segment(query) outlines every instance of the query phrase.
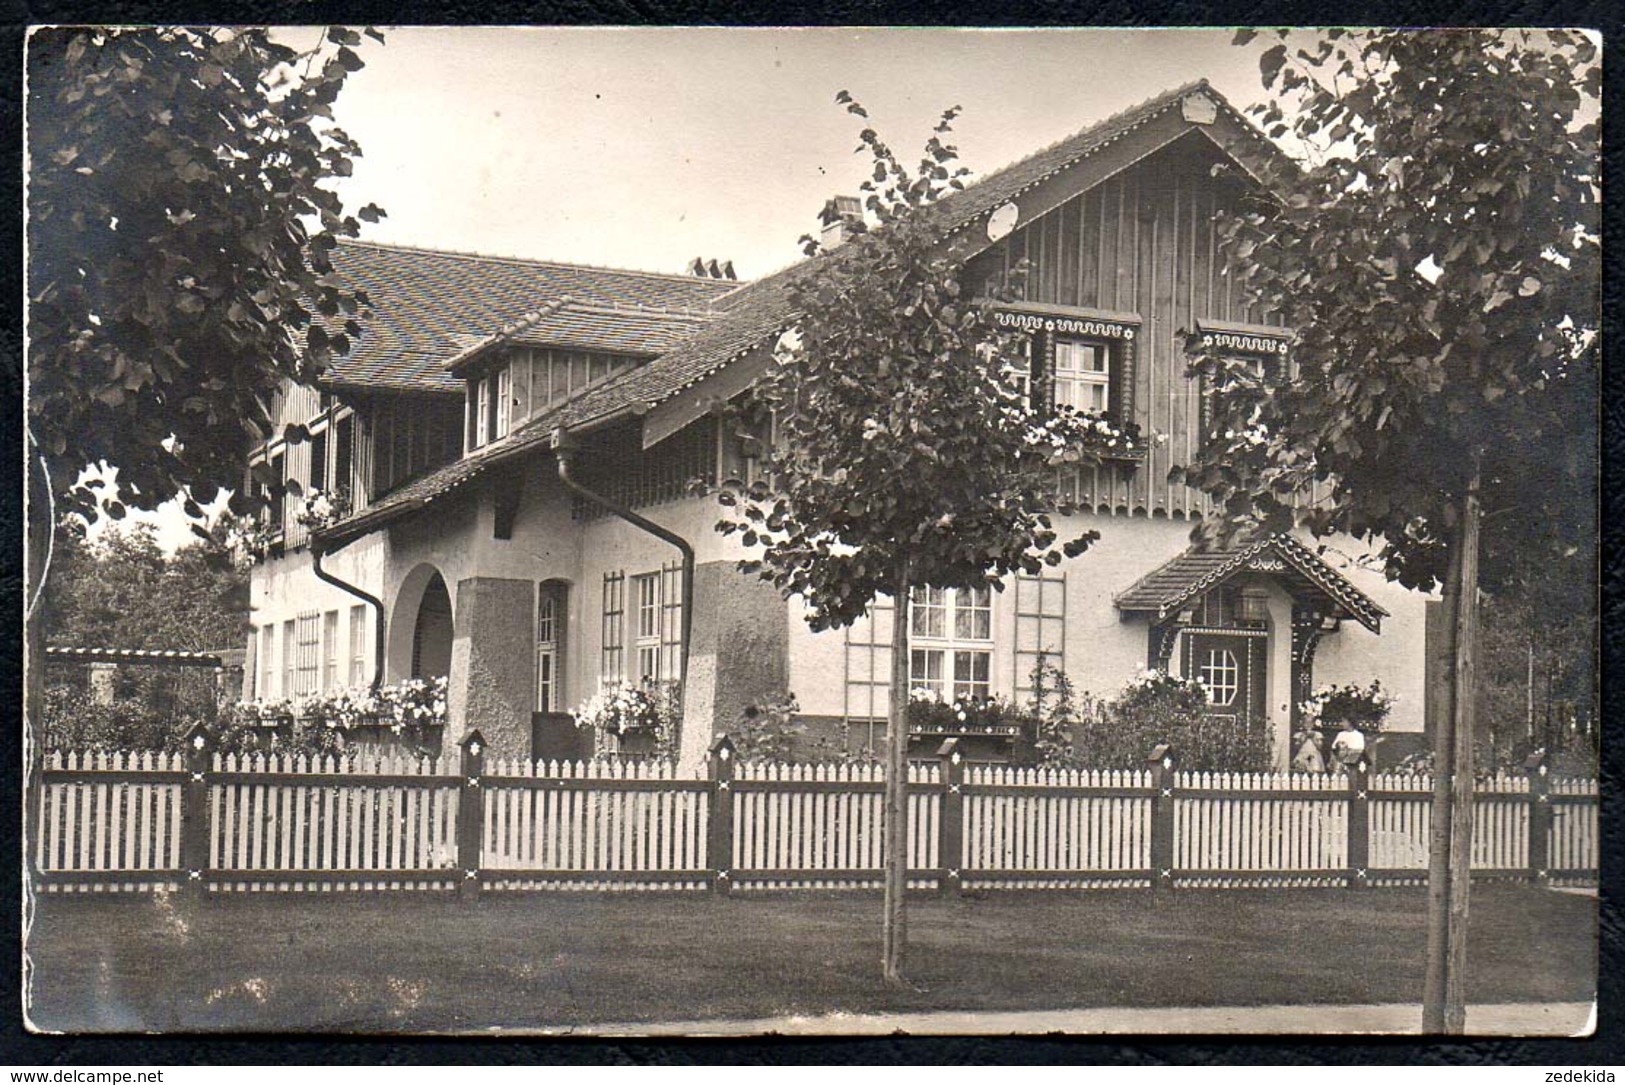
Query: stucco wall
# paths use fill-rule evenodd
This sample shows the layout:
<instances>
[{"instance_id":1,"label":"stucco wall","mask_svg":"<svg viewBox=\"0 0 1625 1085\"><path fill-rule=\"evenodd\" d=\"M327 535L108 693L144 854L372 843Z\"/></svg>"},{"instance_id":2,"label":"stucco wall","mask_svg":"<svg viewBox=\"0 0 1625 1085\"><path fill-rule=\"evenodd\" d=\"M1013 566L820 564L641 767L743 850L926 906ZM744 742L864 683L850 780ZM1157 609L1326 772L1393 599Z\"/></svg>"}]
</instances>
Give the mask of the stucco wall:
<instances>
[{"instance_id":1,"label":"stucco wall","mask_svg":"<svg viewBox=\"0 0 1625 1085\"><path fill-rule=\"evenodd\" d=\"M449 722L442 755L453 756L463 736L478 728L493 757L529 756L535 679L531 624L534 620L535 588L533 581L477 576L459 581L455 588L456 612L448 702Z\"/></svg>"},{"instance_id":2,"label":"stucco wall","mask_svg":"<svg viewBox=\"0 0 1625 1085\"><path fill-rule=\"evenodd\" d=\"M479 577L524 582L533 608L535 583L554 578L570 585L561 705L575 707L596 689L600 675L603 575L651 573L679 560L674 547L609 515L582 523L571 518L571 502L543 458L520 481L480 479L329 557L326 567L384 598L390 618L388 679L403 677L410 662L410 631L422 585L432 570L441 573L453 595L454 623L464 630L459 582ZM640 511L689 539L697 550L699 568L684 756L698 756L718 723L727 724L748 701L786 687L796 694L808 716L836 718L859 713L848 704L846 635L842 630L811 634L800 601L781 602L770 586L738 574L732 563L744 555L737 543L714 532L719 510L710 499L692 498ZM1189 546L1189 521L1082 514L1058 523L1062 533L1096 529L1102 537L1088 552L1060 567L1065 579L1065 666L1078 691L1110 697L1147 661L1147 620L1121 616L1112 597ZM1399 698L1390 726L1416 732L1422 728L1425 596L1400 589L1357 561L1363 550L1348 540L1335 540L1325 559L1390 612L1379 638L1350 620L1321 640L1315 660L1315 683L1380 680ZM305 552L256 566L252 592L255 626L271 619L279 623L309 610L340 609L342 644L353 598L314 579ZM1273 729L1282 748L1290 710L1290 601L1279 590L1270 591L1270 612L1274 631L1267 684ZM993 690L1008 696L1018 687L1014 588L994 595ZM516 674L533 670L531 614L503 613L501 650L516 656L502 681L517 685ZM494 539L494 484L524 487L511 539ZM455 689L448 742L460 741L468 704ZM632 622L630 584L625 622Z\"/></svg>"},{"instance_id":3,"label":"stucco wall","mask_svg":"<svg viewBox=\"0 0 1625 1085\"><path fill-rule=\"evenodd\" d=\"M1182 520L1085 514L1057 522L1063 536L1092 528L1102 536L1084 555L1064 563L1066 606L1065 669L1079 692L1111 697L1147 662L1148 620L1143 616L1123 617L1112 599L1144 575L1188 548L1192 523ZM1325 559L1390 612L1378 637L1351 620L1321 640L1315 660L1314 683L1380 680L1399 698L1390 726L1400 732L1422 729L1425 595L1405 591L1355 560L1365 550L1348 539L1333 539ZM806 627L803 607L793 600L789 605L790 684L808 716L839 718L847 713L848 652L842 630L815 634ZM1291 708L1291 598L1276 582L1262 578L1257 583L1267 591L1272 635L1265 682L1276 761L1284 766L1289 739ZM1018 683L1015 641L1014 590L994 594L993 692L1012 697ZM1172 663L1178 673L1181 653L1176 646Z\"/></svg>"}]
</instances>

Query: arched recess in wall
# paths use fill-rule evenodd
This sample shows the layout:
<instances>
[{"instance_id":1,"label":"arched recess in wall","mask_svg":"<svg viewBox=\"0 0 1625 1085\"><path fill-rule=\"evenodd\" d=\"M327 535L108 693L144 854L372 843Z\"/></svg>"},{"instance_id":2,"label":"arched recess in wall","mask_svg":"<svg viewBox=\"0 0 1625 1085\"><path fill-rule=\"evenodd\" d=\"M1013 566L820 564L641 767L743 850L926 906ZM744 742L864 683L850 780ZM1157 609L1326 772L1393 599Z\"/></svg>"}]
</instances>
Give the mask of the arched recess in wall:
<instances>
[{"instance_id":1,"label":"arched recess in wall","mask_svg":"<svg viewBox=\"0 0 1625 1085\"><path fill-rule=\"evenodd\" d=\"M453 607L448 585L438 569L426 563L414 567L402 581L391 607L387 638L386 669L389 681L398 681L408 677L449 676L453 629Z\"/></svg>"}]
</instances>

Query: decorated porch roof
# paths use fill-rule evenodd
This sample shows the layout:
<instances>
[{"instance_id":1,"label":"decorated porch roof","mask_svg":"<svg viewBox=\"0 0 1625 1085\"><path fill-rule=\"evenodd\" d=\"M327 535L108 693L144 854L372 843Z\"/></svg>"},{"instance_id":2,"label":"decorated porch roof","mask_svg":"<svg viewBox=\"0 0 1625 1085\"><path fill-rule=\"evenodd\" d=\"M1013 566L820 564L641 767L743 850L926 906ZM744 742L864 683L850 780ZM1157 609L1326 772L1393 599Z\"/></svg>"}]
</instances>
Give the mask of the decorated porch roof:
<instances>
[{"instance_id":1,"label":"decorated porch roof","mask_svg":"<svg viewBox=\"0 0 1625 1085\"><path fill-rule=\"evenodd\" d=\"M1202 595L1237 573L1252 571L1281 576L1292 584L1295 594L1312 593L1331 603L1334 617L1352 617L1374 632L1380 632L1380 620L1388 613L1310 549L1288 534L1278 534L1261 539L1239 549L1208 551L1187 550L1145 576L1116 597L1115 604L1122 611L1154 613L1159 620L1177 614Z\"/></svg>"}]
</instances>

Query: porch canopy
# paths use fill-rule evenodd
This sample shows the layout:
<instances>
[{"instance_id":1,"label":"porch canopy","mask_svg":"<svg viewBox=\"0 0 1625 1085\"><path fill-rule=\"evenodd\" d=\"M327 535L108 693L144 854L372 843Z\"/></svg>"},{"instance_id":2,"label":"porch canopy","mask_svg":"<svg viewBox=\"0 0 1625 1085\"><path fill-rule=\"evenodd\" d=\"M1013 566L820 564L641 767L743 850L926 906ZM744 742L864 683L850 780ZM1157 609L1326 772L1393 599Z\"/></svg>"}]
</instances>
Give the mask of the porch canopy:
<instances>
[{"instance_id":1,"label":"porch canopy","mask_svg":"<svg viewBox=\"0 0 1625 1085\"><path fill-rule=\"evenodd\" d=\"M1169 620L1230 577L1243 572L1265 573L1281 580L1295 599L1313 606L1318 613L1334 619L1353 618L1373 632L1380 632L1380 620L1388 613L1310 549L1288 534L1277 534L1236 549L1207 551L1187 550L1146 575L1116 597L1115 604L1124 613L1149 613L1154 625Z\"/></svg>"}]
</instances>

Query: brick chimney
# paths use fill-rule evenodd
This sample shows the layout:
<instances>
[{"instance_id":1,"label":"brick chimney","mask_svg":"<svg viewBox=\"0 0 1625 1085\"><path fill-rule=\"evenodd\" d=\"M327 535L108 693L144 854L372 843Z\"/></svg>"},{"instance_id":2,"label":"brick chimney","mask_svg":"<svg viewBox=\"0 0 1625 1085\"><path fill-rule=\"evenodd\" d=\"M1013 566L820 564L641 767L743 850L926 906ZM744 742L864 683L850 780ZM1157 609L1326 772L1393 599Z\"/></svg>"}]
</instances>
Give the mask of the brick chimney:
<instances>
[{"instance_id":1,"label":"brick chimney","mask_svg":"<svg viewBox=\"0 0 1625 1085\"><path fill-rule=\"evenodd\" d=\"M863 231L863 215L861 202L857 197L838 195L826 202L820 216L822 227L819 244L826 251L834 249Z\"/></svg>"}]
</instances>

